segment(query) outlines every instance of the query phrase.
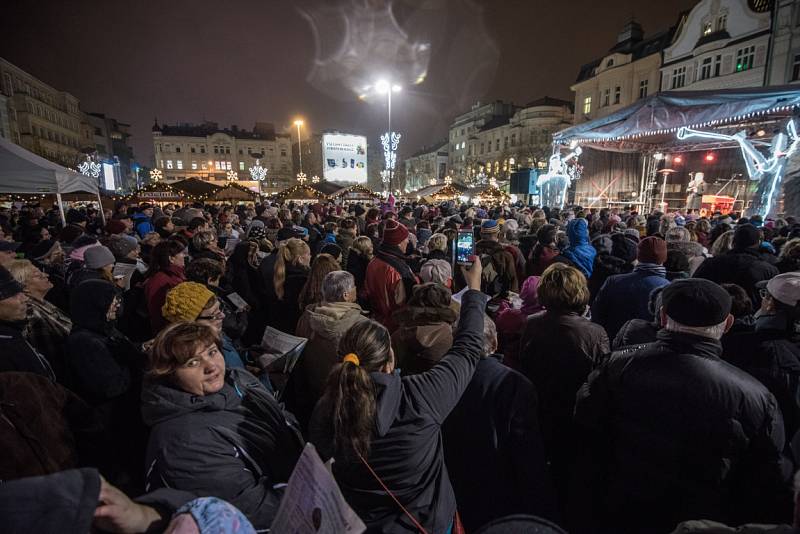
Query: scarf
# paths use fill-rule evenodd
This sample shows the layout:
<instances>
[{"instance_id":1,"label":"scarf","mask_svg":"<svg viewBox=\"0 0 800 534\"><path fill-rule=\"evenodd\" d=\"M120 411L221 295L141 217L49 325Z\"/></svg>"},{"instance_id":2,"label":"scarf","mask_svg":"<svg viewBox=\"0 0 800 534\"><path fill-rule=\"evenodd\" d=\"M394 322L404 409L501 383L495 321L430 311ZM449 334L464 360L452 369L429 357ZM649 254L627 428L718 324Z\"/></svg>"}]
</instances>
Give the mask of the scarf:
<instances>
[{"instance_id":1,"label":"scarf","mask_svg":"<svg viewBox=\"0 0 800 534\"><path fill-rule=\"evenodd\" d=\"M396 246L385 244L381 244L375 256L389 265L399 273L403 282L406 296L406 300L410 298L412 293L413 287L418 282L411 269L407 264L406 257Z\"/></svg>"},{"instance_id":2,"label":"scarf","mask_svg":"<svg viewBox=\"0 0 800 534\"><path fill-rule=\"evenodd\" d=\"M655 264L649 263L643 263L639 262L634 269L634 272L640 272L645 274L649 276L659 276L666 279L666 268L662 265Z\"/></svg>"}]
</instances>

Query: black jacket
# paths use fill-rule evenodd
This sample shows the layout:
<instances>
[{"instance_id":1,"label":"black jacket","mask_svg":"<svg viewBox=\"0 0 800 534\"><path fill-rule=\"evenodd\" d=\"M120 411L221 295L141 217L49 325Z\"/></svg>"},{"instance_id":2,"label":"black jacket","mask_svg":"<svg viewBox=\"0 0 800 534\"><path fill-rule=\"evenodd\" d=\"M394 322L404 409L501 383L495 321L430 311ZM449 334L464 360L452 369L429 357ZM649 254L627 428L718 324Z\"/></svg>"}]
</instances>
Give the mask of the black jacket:
<instances>
[{"instance_id":1,"label":"black jacket","mask_svg":"<svg viewBox=\"0 0 800 534\"><path fill-rule=\"evenodd\" d=\"M571 517L587 522L572 532L656 533L670 532L681 520L704 518L736 525L747 522L780 522L791 518L790 470L781 455L784 445L784 430L776 400L756 379L720 359L722 348L719 341L661 330L656 342L633 350L614 353L608 362L592 374L577 396L575 421L585 431L579 440L586 450L576 467L587 495L574 501Z\"/></svg>"},{"instance_id":2,"label":"black jacket","mask_svg":"<svg viewBox=\"0 0 800 534\"><path fill-rule=\"evenodd\" d=\"M0 322L0 372L11 371L28 372L40 374L52 380L56 379L54 372L48 361L26 341L23 335L24 322L16 323Z\"/></svg>"},{"instance_id":3,"label":"black jacket","mask_svg":"<svg viewBox=\"0 0 800 534\"><path fill-rule=\"evenodd\" d=\"M627 347L655 342L657 333L661 327L655 322L636 318L628 320L617 333L612 343L612 350L618 350Z\"/></svg>"},{"instance_id":4,"label":"black jacket","mask_svg":"<svg viewBox=\"0 0 800 534\"><path fill-rule=\"evenodd\" d=\"M452 348L432 370L403 378L396 372L392 374L377 372L370 373L376 389L377 411L370 452L366 460L385 484L415 519L430 533L446 532L455 517L456 502L444 462L440 427L459 400L470 381L482 350L483 332L484 296L475 290L464 293L459 324ZM368 527L367 532L400 533L417 532L416 528L360 461L337 457L333 471L345 498ZM325 396L316 406L310 425L310 439L325 461L333 455L332 422L326 418Z\"/></svg>"},{"instance_id":5,"label":"black jacket","mask_svg":"<svg viewBox=\"0 0 800 534\"><path fill-rule=\"evenodd\" d=\"M193 493L199 496L214 496L229 502L241 510L258 530L269 528L277 510L283 492L273 486L287 481L301 452L302 441L293 418L284 412L255 376L241 369L229 369L226 373L226 385L218 392L210 395L196 396L161 383L153 382L146 383L142 393L142 414L151 431L146 457L147 477L146 491L167 487Z\"/></svg>"},{"instance_id":6,"label":"black jacket","mask_svg":"<svg viewBox=\"0 0 800 534\"><path fill-rule=\"evenodd\" d=\"M448 417L442 429L445 446L445 460L458 504L459 514L467 531L472 532L493 519L522 513L549 517L552 513L553 494L548 485L542 440L538 424L536 392L531 382L521 374L504 365L495 356L479 360L472 379L459 402Z\"/></svg>"},{"instance_id":7,"label":"black jacket","mask_svg":"<svg viewBox=\"0 0 800 534\"><path fill-rule=\"evenodd\" d=\"M734 283L745 289L750 297L756 310L760 305L761 299L755 284L760 281L768 280L779 274L778 268L762 259L757 249L751 249L731 250L726 253L703 261L694 273L692 277L708 279L719 284L726 283Z\"/></svg>"},{"instance_id":8,"label":"black jacket","mask_svg":"<svg viewBox=\"0 0 800 534\"><path fill-rule=\"evenodd\" d=\"M792 339L786 330L759 328L757 321L755 331L743 332L724 336L722 340L724 350L722 358L747 372L759 380L776 398L783 418L787 443L800 428L800 348L796 339Z\"/></svg>"},{"instance_id":9,"label":"black jacket","mask_svg":"<svg viewBox=\"0 0 800 534\"><path fill-rule=\"evenodd\" d=\"M613 275L629 273L633 270L633 265L620 258L607 253L599 253L595 258L592 274L588 281L588 287L591 295L590 304L594 299L606 280Z\"/></svg>"}]
</instances>

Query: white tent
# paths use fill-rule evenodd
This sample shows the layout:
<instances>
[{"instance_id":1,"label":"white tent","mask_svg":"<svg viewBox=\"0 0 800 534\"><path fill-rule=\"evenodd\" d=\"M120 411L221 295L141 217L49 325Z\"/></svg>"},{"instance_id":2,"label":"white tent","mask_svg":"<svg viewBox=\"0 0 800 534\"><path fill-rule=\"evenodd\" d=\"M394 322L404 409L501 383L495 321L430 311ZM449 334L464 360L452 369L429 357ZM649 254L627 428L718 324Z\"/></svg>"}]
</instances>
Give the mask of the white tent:
<instances>
[{"instance_id":1,"label":"white tent","mask_svg":"<svg viewBox=\"0 0 800 534\"><path fill-rule=\"evenodd\" d=\"M17 194L55 194L63 217L63 209L61 197L62 193L71 193L82 192L96 194L99 202L99 187L96 179L70 170L43 158L4 138L0 138L0 193Z\"/></svg>"}]
</instances>

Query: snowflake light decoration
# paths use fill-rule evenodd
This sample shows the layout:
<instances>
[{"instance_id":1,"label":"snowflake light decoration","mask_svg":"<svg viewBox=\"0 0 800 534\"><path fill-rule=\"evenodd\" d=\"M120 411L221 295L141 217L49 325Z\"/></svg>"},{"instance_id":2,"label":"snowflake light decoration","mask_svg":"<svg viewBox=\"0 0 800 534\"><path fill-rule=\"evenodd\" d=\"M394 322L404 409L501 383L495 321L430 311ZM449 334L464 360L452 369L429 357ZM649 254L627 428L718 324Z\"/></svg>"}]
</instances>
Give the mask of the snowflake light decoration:
<instances>
[{"instance_id":1,"label":"snowflake light decoration","mask_svg":"<svg viewBox=\"0 0 800 534\"><path fill-rule=\"evenodd\" d=\"M394 170L396 163L396 152L401 136L401 134L394 132L387 132L381 136L380 139L384 149L385 164L386 170Z\"/></svg>"},{"instance_id":2,"label":"snowflake light decoration","mask_svg":"<svg viewBox=\"0 0 800 534\"><path fill-rule=\"evenodd\" d=\"M312 177L311 180L312 183L316 184L320 182L320 177L316 175Z\"/></svg>"},{"instance_id":3,"label":"snowflake light decoration","mask_svg":"<svg viewBox=\"0 0 800 534\"><path fill-rule=\"evenodd\" d=\"M230 181L234 181L238 180L238 175L237 171L231 170L227 172L227 179Z\"/></svg>"},{"instance_id":4,"label":"snowflake light decoration","mask_svg":"<svg viewBox=\"0 0 800 534\"><path fill-rule=\"evenodd\" d=\"M445 176L444 181L445 184L447 185L451 185L453 180L452 177L448 175L449 176Z\"/></svg>"},{"instance_id":5,"label":"snowflake light decoration","mask_svg":"<svg viewBox=\"0 0 800 534\"><path fill-rule=\"evenodd\" d=\"M87 176L94 178L98 178L102 169L101 165L93 161L91 157L87 155L86 160L82 162L78 165L79 172Z\"/></svg>"},{"instance_id":6,"label":"snowflake light decoration","mask_svg":"<svg viewBox=\"0 0 800 534\"><path fill-rule=\"evenodd\" d=\"M161 170L156 168L157 169L152 169L149 174L152 181L156 182L160 181L163 175L162 174Z\"/></svg>"},{"instance_id":7,"label":"snowflake light decoration","mask_svg":"<svg viewBox=\"0 0 800 534\"><path fill-rule=\"evenodd\" d=\"M301 172L297 174L297 180L301 185L305 183L307 179L306 174L302 172Z\"/></svg>"},{"instance_id":8,"label":"snowflake light decoration","mask_svg":"<svg viewBox=\"0 0 800 534\"><path fill-rule=\"evenodd\" d=\"M249 171L252 179L256 181L263 181L266 179L266 175L268 171L268 169L260 165L260 161L261 160L257 159L254 166L250 167Z\"/></svg>"},{"instance_id":9,"label":"snowflake light decoration","mask_svg":"<svg viewBox=\"0 0 800 534\"><path fill-rule=\"evenodd\" d=\"M436 185L437 184L437 180L436 178L432 178L429 180L429 184L432 186Z\"/></svg>"},{"instance_id":10,"label":"snowflake light decoration","mask_svg":"<svg viewBox=\"0 0 800 534\"><path fill-rule=\"evenodd\" d=\"M495 188L497 187L497 180L493 177L489 179L489 186Z\"/></svg>"}]
</instances>

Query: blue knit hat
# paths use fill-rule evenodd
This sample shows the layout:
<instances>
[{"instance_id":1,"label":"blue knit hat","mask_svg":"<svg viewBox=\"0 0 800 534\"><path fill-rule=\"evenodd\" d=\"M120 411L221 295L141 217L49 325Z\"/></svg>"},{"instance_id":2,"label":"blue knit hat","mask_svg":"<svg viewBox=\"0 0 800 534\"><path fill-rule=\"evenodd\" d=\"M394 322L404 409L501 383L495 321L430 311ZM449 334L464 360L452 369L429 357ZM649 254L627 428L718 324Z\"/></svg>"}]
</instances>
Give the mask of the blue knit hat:
<instances>
[{"instance_id":1,"label":"blue knit hat","mask_svg":"<svg viewBox=\"0 0 800 534\"><path fill-rule=\"evenodd\" d=\"M196 498L182 506L174 513L173 520L181 514L189 514L196 523L200 534L255 534L256 530L242 512L226 501L213 497Z\"/></svg>"},{"instance_id":2,"label":"blue knit hat","mask_svg":"<svg viewBox=\"0 0 800 534\"><path fill-rule=\"evenodd\" d=\"M498 233L500 228L497 220L490 219L483 222L481 226L481 234L491 234Z\"/></svg>"}]
</instances>

